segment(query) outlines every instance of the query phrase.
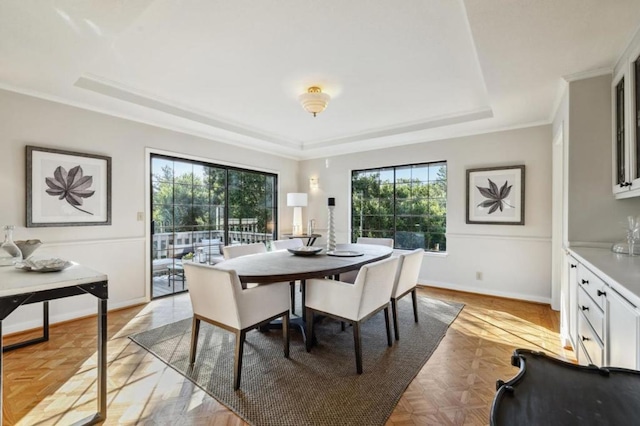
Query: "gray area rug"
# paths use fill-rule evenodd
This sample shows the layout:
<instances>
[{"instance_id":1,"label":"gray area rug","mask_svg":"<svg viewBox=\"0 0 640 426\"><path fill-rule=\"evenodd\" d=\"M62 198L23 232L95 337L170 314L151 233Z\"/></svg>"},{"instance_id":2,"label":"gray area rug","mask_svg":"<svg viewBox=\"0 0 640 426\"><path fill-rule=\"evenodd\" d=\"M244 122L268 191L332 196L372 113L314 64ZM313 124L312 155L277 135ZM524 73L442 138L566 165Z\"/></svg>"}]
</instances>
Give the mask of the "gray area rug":
<instances>
[{"instance_id":1,"label":"gray area rug","mask_svg":"<svg viewBox=\"0 0 640 426\"><path fill-rule=\"evenodd\" d=\"M387 420L404 391L429 358L464 305L418 296L419 324L414 322L410 295L399 301L400 338L391 348L387 347L383 312L377 314L362 325L363 375L356 374L353 336L351 326L342 332L339 322L326 318L316 324L317 345L307 354L300 333L292 329L290 360L283 357L281 331L273 330L266 332L252 331L247 334L244 352L241 389L233 392L234 335L202 321L196 362L193 369L189 372L188 361L191 326L190 318L130 336L130 338L189 379L250 424L261 426L272 425L382 425Z\"/></svg>"}]
</instances>

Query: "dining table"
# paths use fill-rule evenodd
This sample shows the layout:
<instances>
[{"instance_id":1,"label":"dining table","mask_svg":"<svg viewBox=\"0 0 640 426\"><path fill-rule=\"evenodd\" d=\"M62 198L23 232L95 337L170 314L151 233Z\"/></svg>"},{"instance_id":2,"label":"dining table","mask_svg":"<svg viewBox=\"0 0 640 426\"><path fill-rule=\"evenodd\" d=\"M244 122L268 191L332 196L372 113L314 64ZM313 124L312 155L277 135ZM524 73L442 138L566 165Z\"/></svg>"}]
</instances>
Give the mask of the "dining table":
<instances>
[{"instance_id":1,"label":"dining table","mask_svg":"<svg viewBox=\"0 0 640 426\"><path fill-rule=\"evenodd\" d=\"M359 269L364 265L390 257L393 252L392 248L384 246L365 244L339 244L334 251L335 255L331 255L324 249L316 254L294 254L287 250L280 250L238 257L221 262L215 265L216 268L224 270L235 270L241 282L246 283L268 284L277 282L303 280L314 278L337 277L342 273Z\"/></svg>"},{"instance_id":2,"label":"dining table","mask_svg":"<svg viewBox=\"0 0 640 426\"><path fill-rule=\"evenodd\" d=\"M338 244L335 250L328 252L324 249L316 254L295 254L287 250L281 250L243 256L223 261L215 265L215 268L226 270L235 270L242 284L258 284L262 285L279 282L290 282L301 281L302 299L302 315L297 317L293 311L289 322L293 327L299 329L305 341L305 280L316 278L326 278L339 279L339 275L349 271L358 270L363 266L390 257L394 249L385 246L365 244ZM270 328L278 328L277 323Z\"/></svg>"}]
</instances>

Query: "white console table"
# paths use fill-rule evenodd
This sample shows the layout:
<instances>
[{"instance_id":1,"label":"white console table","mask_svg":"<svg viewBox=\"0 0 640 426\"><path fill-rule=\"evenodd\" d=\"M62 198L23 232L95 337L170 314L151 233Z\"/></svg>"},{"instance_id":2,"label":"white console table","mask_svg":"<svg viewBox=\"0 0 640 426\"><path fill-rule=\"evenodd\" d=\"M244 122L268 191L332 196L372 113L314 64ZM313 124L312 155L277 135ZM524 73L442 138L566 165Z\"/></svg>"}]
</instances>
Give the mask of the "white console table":
<instances>
[{"instance_id":1,"label":"white console table","mask_svg":"<svg viewBox=\"0 0 640 426\"><path fill-rule=\"evenodd\" d=\"M95 424L106 420L107 379L107 317L108 277L104 274L77 264L70 267L63 271L45 273L29 272L9 267L0 267L0 343L2 339L2 322L17 308L21 305L44 302L43 315L43 337L12 345L15 348L48 340L48 301L61 298L84 294L91 294L98 298L97 339L98 366L97 413L82 420L78 424ZM3 366L2 351L0 351L0 414L2 411ZM2 416L0 416L0 426L2 425Z\"/></svg>"}]
</instances>

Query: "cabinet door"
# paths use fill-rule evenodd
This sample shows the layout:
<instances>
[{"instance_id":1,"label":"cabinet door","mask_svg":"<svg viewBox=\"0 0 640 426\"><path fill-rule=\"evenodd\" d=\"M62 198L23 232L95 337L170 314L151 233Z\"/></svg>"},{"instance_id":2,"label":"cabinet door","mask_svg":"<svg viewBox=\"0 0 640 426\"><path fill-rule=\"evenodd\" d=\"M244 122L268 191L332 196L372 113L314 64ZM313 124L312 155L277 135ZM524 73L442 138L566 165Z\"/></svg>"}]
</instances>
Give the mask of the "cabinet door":
<instances>
[{"instance_id":1,"label":"cabinet door","mask_svg":"<svg viewBox=\"0 0 640 426\"><path fill-rule=\"evenodd\" d=\"M609 289L607 293L607 324L606 328L608 332L606 345L607 351L607 365L610 366L634 369L638 368L638 340L639 320L640 316L637 309L613 290Z\"/></svg>"},{"instance_id":2,"label":"cabinet door","mask_svg":"<svg viewBox=\"0 0 640 426\"><path fill-rule=\"evenodd\" d=\"M630 115L631 117L631 133L629 139L628 154L629 160L628 179L631 184L630 191L640 190L640 54L632 64L631 68L633 80L632 110Z\"/></svg>"},{"instance_id":3,"label":"cabinet door","mask_svg":"<svg viewBox=\"0 0 640 426\"><path fill-rule=\"evenodd\" d=\"M567 256L568 269L568 295L567 293L569 307L568 324L568 334L575 352L577 350L577 317L578 313L577 306L578 284L577 277L577 267L578 263L572 256Z\"/></svg>"},{"instance_id":4,"label":"cabinet door","mask_svg":"<svg viewBox=\"0 0 640 426\"><path fill-rule=\"evenodd\" d=\"M626 80L624 73L614 80L612 97L613 115L613 188L614 194L625 192L629 190L628 173L629 169L628 156L628 138L626 112L625 82Z\"/></svg>"}]
</instances>

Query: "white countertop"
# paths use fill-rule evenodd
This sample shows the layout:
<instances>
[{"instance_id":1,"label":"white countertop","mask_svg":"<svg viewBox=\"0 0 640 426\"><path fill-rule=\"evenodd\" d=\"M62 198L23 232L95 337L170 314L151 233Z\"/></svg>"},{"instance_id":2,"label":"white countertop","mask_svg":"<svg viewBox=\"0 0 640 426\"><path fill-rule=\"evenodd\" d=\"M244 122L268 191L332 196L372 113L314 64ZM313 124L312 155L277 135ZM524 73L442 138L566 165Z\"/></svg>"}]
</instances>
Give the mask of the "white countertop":
<instances>
[{"instance_id":1,"label":"white countertop","mask_svg":"<svg viewBox=\"0 0 640 426\"><path fill-rule=\"evenodd\" d=\"M33 292L55 289L109 280L107 275L75 263L72 266L62 271L54 272L34 272L17 269L12 266L8 266L0 267L0 297L4 297Z\"/></svg>"},{"instance_id":2,"label":"white countertop","mask_svg":"<svg viewBox=\"0 0 640 426\"><path fill-rule=\"evenodd\" d=\"M629 256L625 254L613 253L610 249L579 247L570 247L569 252L593 272L601 278L614 289L637 307L640 307L640 256Z\"/></svg>"}]
</instances>

